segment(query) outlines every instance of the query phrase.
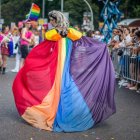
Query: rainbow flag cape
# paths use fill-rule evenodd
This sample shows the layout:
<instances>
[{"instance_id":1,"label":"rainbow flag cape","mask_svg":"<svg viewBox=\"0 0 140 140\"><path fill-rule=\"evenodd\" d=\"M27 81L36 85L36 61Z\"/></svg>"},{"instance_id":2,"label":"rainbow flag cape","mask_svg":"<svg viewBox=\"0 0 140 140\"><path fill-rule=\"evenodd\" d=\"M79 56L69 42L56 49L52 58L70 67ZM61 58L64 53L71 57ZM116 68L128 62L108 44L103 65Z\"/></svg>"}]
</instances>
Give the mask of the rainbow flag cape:
<instances>
[{"instance_id":1,"label":"rainbow flag cape","mask_svg":"<svg viewBox=\"0 0 140 140\"><path fill-rule=\"evenodd\" d=\"M26 15L26 18L32 20L37 21L39 17L40 13L40 7L37 5L33 3L32 4L29 14Z\"/></svg>"},{"instance_id":2,"label":"rainbow flag cape","mask_svg":"<svg viewBox=\"0 0 140 140\"><path fill-rule=\"evenodd\" d=\"M42 129L46 130L59 132L63 131L66 132L83 131L93 127L96 124L103 121L113 114L116 110L114 99L115 78L113 65L105 43L99 42L88 37L83 37L80 32L75 30L76 29L69 28L67 37L64 38L54 29L47 31L45 35L46 40L42 42L38 45L32 49L25 60L23 68L17 74L13 84L13 90L15 102L19 113L23 119L33 126Z\"/></svg>"}]
</instances>

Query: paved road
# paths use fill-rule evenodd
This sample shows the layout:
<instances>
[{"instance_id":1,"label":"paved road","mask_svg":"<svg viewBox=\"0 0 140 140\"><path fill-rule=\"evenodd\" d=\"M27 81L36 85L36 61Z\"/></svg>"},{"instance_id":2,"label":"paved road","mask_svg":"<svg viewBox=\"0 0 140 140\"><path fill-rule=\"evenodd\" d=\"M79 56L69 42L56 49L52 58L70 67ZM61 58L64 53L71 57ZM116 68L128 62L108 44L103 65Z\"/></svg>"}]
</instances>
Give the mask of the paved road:
<instances>
[{"instance_id":1,"label":"paved road","mask_svg":"<svg viewBox=\"0 0 140 140\"><path fill-rule=\"evenodd\" d=\"M10 69L12 69L14 65L14 59L10 58L8 62L7 71L6 75L0 75L0 140L140 140L140 94L131 91L131 92L127 89L124 88L118 89L116 85L116 95L117 113L104 122L87 131L83 132L73 133L57 133L49 132L42 130L40 130L29 125L20 118L16 109L11 89L12 82L15 76L15 73L10 72Z\"/></svg>"}]
</instances>

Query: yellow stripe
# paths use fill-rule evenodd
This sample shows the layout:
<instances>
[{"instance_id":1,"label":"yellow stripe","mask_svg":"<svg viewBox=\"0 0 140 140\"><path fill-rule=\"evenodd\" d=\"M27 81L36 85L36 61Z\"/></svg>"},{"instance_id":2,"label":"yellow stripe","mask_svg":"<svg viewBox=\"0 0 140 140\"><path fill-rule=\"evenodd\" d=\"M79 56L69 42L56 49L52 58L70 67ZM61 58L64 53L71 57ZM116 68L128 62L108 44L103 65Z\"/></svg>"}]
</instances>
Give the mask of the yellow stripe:
<instances>
[{"instance_id":1,"label":"yellow stripe","mask_svg":"<svg viewBox=\"0 0 140 140\"><path fill-rule=\"evenodd\" d=\"M33 9L32 8L31 12L38 13L39 15L40 11Z\"/></svg>"},{"instance_id":2,"label":"yellow stripe","mask_svg":"<svg viewBox=\"0 0 140 140\"><path fill-rule=\"evenodd\" d=\"M61 57L62 59L61 64L62 68L60 69L62 69L62 73L63 75L63 70L65 61L66 53L66 39L64 38L62 38L62 47L61 45L62 48L61 53ZM62 76L61 74L61 78L62 80Z\"/></svg>"},{"instance_id":3,"label":"yellow stripe","mask_svg":"<svg viewBox=\"0 0 140 140\"><path fill-rule=\"evenodd\" d=\"M58 54L58 58L56 74L54 83L52 88L48 94L44 99L41 104L36 106L30 107L27 108L25 112L22 116L27 122L34 126L38 128L52 131L54 120L56 116L57 111L60 98L61 83L63 71L66 54L66 50L65 43L66 43L64 38L63 38L59 41L59 45L58 47L59 49Z\"/></svg>"}]
</instances>

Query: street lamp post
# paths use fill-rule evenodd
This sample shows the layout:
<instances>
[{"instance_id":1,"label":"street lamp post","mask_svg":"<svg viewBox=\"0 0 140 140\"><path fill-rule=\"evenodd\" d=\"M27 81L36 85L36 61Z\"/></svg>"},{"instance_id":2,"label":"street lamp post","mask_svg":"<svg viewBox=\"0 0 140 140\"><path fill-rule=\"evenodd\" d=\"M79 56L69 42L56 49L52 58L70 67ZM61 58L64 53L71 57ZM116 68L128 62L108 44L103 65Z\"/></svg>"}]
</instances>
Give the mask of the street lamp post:
<instances>
[{"instance_id":1,"label":"street lamp post","mask_svg":"<svg viewBox=\"0 0 140 140\"><path fill-rule=\"evenodd\" d=\"M1 18L1 0L0 1L0 20Z\"/></svg>"},{"instance_id":2,"label":"street lamp post","mask_svg":"<svg viewBox=\"0 0 140 140\"><path fill-rule=\"evenodd\" d=\"M88 0L84 0L84 1L88 6L90 10L91 14L91 24L92 22L91 27L93 31L94 29L94 22L93 24L94 20L93 17L93 13L92 9L90 5L87 1ZM45 2L45 0L43 0L43 7L42 16L44 19L45 6L44 8ZM63 12L64 6L64 0L61 0L61 12ZM50 1L54 1L52 0L47 0Z\"/></svg>"},{"instance_id":3,"label":"street lamp post","mask_svg":"<svg viewBox=\"0 0 140 140\"><path fill-rule=\"evenodd\" d=\"M45 14L45 0L43 0L42 3L42 17L44 20Z\"/></svg>"},{"instance_id":4,"label":"street lamp post","mask_svg":"<svg viewBox=\"0 0 140 140\"><path fill-rule=\"evenodd\" d=\"M64 6L64 0L61 0L61 12L63 12ZM47 0L50 1L54 1L52 0Z\"/></svg>"},{"instance_id":5,"label":"street lamp post","mask_svg":"<svg viewBox=\"0 0 140 140\"><path fill-rule=\"evenodd\" d=\"M84 1L88 6L90 10L91 14L91 27L93 31L94 29L94 22L93 24L94 20L93 17L93 13L92 9L90 5L87 1L88 0L84 0Z\"/></svg>"},{"instance_id":6,"label":"street lamp post","mask_svg":"<svg viewBox=\"0 0 140 140\"><path fill-rule=\"evenodd\" d=\"M64 2L64 0L61 0L61 12L63 12Z\"/></svg>"}]
</instances>

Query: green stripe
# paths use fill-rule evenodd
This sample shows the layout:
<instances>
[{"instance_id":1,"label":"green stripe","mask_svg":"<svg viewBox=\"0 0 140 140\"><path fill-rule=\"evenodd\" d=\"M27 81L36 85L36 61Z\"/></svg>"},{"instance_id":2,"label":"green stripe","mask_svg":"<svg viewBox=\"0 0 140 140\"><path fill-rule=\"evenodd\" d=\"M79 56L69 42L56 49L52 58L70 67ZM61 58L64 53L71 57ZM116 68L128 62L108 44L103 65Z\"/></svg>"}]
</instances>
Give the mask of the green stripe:
<instances>
[{"instance_id":1,"label":"green stripe","mask_svg":"<svg viewBox=\"0 0 140 140\"><path fill-rule=\"evenodd\" d=\"M66 57L68 53L68 38L66 38Z\"/></svg>"},{"instance_id":2,"label":"green stripe","mask_svg":"<svg viewBox=\"0 0 140 140\"><path fill-rule=\"evenodd\" d=\"M39 13L31 12L31 14L38 16L39 16Z\"/></svg>"}]
</instances>

